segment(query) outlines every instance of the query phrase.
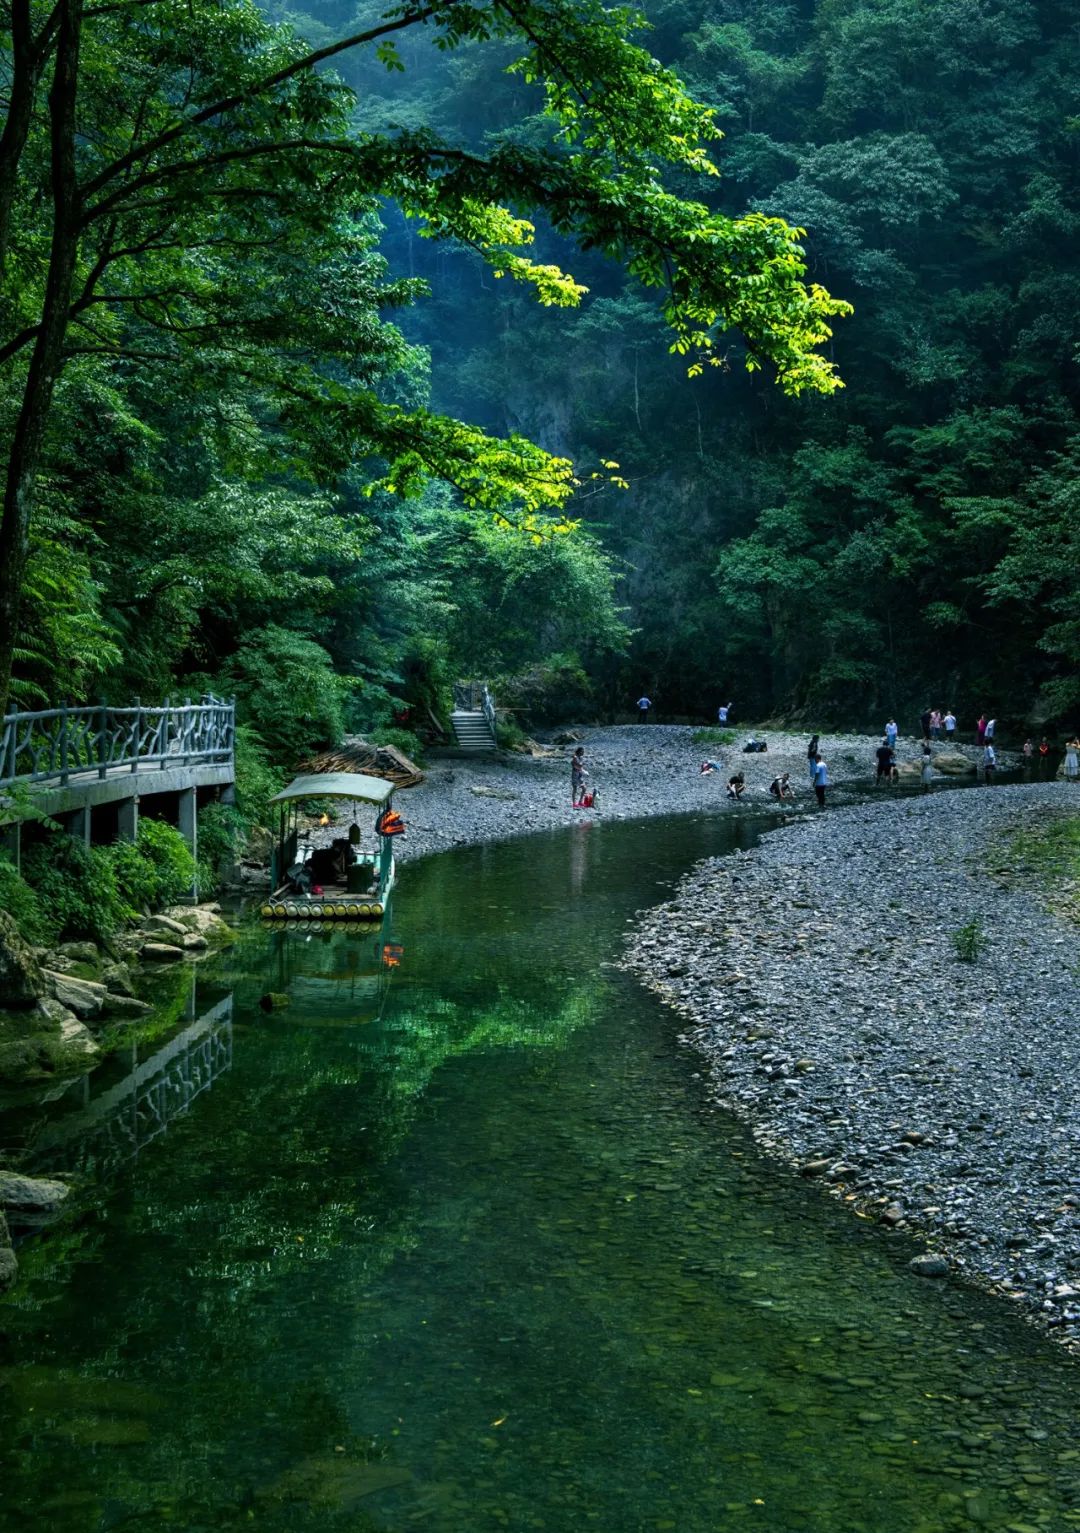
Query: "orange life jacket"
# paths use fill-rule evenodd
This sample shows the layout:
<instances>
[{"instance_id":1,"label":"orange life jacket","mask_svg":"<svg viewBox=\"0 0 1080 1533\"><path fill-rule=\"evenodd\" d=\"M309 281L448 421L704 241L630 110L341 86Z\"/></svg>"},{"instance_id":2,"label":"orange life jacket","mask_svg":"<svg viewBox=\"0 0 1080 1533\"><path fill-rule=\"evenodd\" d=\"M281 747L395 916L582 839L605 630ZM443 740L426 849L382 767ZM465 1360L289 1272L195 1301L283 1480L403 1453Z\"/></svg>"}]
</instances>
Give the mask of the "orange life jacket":
<instances>
[{"instance_id":1,"label":"orange life jacket","mask_svg":"<svg viewBox=\"0 0 1080 1533\"><path fill-rule=\"evenodd\" d=\"M401 815L395 810L387 809L378 818L375 829L377 834L384 836L400 835L405 833L405 824Z\"/></svg>"}]
</instances>

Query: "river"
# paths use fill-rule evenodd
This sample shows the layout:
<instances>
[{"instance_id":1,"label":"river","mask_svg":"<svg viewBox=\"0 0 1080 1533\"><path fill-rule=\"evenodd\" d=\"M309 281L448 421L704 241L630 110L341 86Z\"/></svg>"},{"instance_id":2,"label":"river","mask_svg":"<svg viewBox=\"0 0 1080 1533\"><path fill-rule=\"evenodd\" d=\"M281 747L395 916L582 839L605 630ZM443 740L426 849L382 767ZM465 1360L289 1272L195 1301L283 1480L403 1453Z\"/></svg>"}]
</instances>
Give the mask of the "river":
<instances>
[{"instance_id":1,"label":"river","mask_svg":"<svg viewBox=\"0 0 1080 1533\"><path fill-rule=\"evenodd\" d=\"M910 1275L911 1242L844 1217L819 1191L764 1164L741 1127L706 1105L694 1055L676 1042L677 1021L612 965L634 909L658 901L696 858L751 844L760 827L753 816L726 815L575 828L426 859L401 871L389 929L378 934L249 928L194 992L182 1027L10 1127L36 1167L79 1166L93 1175L79 1217L20 1250L23 1276L4 1307L0 1345L0 1527L78 1533L147 1528L308 1533L502 1533L658 1533L946 1533L980 1526L1015 1533L1080 1527L1080 1453L1073 1426L1078 1369L1000 1302ZM287 1008L264 1013L257 1002L268 990L289 995Z\"/></svg>"}]
</instances>

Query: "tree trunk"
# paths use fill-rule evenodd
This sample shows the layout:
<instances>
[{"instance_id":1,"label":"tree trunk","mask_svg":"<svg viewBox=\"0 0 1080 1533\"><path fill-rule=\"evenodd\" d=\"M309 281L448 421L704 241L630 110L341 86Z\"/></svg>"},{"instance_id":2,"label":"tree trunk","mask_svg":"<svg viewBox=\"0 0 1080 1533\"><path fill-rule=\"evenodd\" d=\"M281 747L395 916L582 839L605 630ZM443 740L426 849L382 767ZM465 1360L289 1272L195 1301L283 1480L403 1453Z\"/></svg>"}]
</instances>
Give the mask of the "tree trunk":
<instances>
[{"instance_id":1,"label":"tree trunk","mask_svg":"<svg viewBox=\"0 0 1080 1533\"><path fill-rule=\"evenodd\" d=\"M79 240L79 200L75 158L76 101L78 62L83 0L59 0L55 71L49 97L53 225L49 267L39 331L28 370L19 414L14 428L7 468L0 525L0 716L6 713L37 478L55 386L61 370Z\"/></svg>"},{"instance_id":2,"label":"tree trunk","mask_svg":"<svg viewBox=\"0 0 1080 1533\"><path fill-rule=\"evenodd\" d=\"M46 54L46 32L35 42L32 31L29 0L13 0L11 11L11 74L6 118L0 140L0 275L4 273L10 237L10 223L21 157L26 144L32 119L35 92Z\"/></svg>"}]
</instances>

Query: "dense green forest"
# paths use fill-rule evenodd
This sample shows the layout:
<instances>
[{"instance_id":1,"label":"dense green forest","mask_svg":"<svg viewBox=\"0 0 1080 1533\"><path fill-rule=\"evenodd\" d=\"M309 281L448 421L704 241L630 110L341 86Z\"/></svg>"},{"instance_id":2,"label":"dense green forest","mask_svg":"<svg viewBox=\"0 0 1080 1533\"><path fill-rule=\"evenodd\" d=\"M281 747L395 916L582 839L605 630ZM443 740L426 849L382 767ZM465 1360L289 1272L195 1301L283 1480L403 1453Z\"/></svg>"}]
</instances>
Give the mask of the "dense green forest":
<instances>
[{"instance_id":1,"label":"dense green forest","mask_svg":"<svg viewBox=\"0 0 1080 1533\"><path fill-rule=\"evenodd\" d=\"M290 761L347 730L425 729L445 713L454 676L484 675L540 717L618 711L645 685L668 714L710 715L722 690L747 714L855 722L929 701L1059 722L1078 701L1076 418L1076 46L1070 7L1024 0L827 0L827 4L653 0L644 31L629 14L559 1L356 8L340 0L306 6L9 0L4 8L5 121L0 143L0 423L7 459L0 555L0 690L26 708L54 698L235 692L255 751Z\"/></svg>"},{"instance_id":2,"label":"dense green forest","mask_svg":"<svg viewBox=\"0 0 1080 1533\"><path fill-rule=\"evenodd\" d=\"M494 430L517 429L576 459L613 454L630 484L577 506L625 577L620 589L634 633L624 656L589 657L602 704L622 709L644 684L672 714L696 715L735 695L745 717L779 714L832 723L874 721L887 709L910 715L935 699L970 719L985 707L1026 725L1063 723L1080 700L1075 573L1080 566L1076 396L1080 267L1076 258L1080 59L1070 6L1009 0L834 0L825 4L655 0L649 44L715 112L723 132L714 202L732 215L753 206L805 227L810 275L855 306L829 348L847 388L840 394L785 399L730 346L724 367L690 379L641 291L599 262L579 274L592 290L582 312L535 315L515 292L497 294L475 258L423 247L399 221L388 225L397 267L429 277L434 299L417 310L417 336L431 351L434 395L445 409L474 412ZM421 60L390 87L366 72L361 96L407 94L408 117L482 134L496 114L527 108L513 77L464 56L426 73Z\"/></svg>"}]
</instances>

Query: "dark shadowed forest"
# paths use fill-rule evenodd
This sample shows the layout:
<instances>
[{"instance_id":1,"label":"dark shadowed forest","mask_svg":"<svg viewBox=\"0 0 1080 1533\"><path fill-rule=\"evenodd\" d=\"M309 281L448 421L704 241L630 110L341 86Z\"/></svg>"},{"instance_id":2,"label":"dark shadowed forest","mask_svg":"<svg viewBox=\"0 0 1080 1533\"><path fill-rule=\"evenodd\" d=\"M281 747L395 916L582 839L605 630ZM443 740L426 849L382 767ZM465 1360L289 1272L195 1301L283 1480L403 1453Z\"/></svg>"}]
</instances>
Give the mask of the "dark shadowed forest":
<instances>
[{"instance_id":1,"label":"dark shadowed forest","mask_svg":"<svg viewBox=\"0 0 1080 1533\"><path fill-rule=\"evenodd\" d=\"M825 3L653 0L631 80L592 7L490 7L443 4L382 34L379 8L313 0L306 8L72 6L83 33L67 120L58 83L67 12L8 5L8 108L0 159L4 262L3 428L9 451L1 591L15 702L235 693L253 745L292 759L350 729L413 736L445 716L454 677L482 675L529 721L622 712L644 686L667 716L708 716L731 694L743 716L859 723L933 703L1051 729L1068 726L1077 697L1077 155L1075 11L1052 0L829 0ZM741 289L694 270L695 227L745 230L720 261ZM246 98L251 81L366 28L378 36ZM175 122L199 112L197 135L170 139Z\"/></svg>"}]
</instances>

